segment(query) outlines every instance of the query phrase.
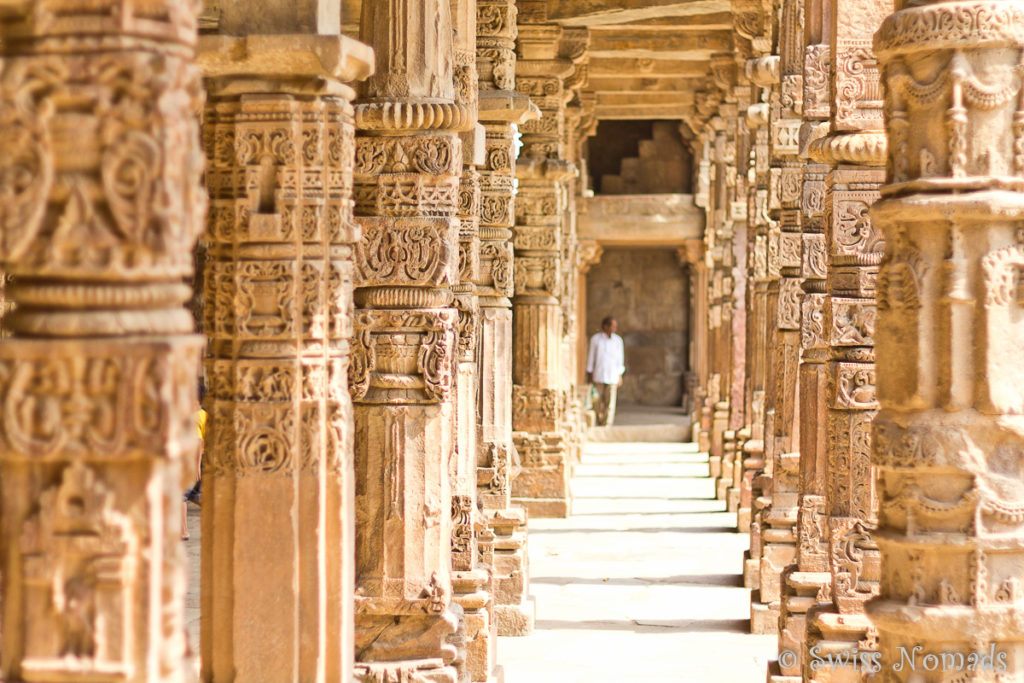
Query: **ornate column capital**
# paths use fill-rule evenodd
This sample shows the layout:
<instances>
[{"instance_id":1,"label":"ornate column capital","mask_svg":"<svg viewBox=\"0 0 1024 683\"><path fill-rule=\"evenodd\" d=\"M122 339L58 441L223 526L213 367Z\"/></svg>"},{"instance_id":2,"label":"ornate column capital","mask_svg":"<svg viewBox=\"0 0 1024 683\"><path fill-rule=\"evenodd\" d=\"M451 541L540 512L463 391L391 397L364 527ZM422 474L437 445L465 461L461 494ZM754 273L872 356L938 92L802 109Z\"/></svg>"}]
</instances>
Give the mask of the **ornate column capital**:
<instances>
[{"instance_id":1,"label":"ornate column capital","mask_svg":"<svg viewBox=\"0 0 1024 683\"><path fill-rule=\"evenodd\" d=\"M596 240L581 240L577 251L578 261L577 268L581 274L586 274L592 267L600 262L604 249Z\"/></svg>"}]
</instances>

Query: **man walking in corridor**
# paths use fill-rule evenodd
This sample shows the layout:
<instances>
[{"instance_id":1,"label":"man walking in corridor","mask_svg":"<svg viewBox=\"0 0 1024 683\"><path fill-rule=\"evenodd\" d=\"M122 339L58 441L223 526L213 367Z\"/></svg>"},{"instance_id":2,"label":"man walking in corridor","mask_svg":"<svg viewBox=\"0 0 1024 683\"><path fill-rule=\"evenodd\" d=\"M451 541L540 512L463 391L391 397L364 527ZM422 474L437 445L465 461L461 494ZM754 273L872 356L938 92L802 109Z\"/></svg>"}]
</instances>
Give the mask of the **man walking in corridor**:
<instances>
[{"instance_id":1,"label":"man walking in corridor","mask_svg":"<svg viewBox=\"0 0 1024 683\"><path fill-rule=\"evenodd\" d=\"M587 365L587 381L595 386L597 395L594 404L596 416L596 424L601 426L614 423L614 418L617 387L621 385L623 375L625 371L624 362L624 347L622 338L616 334L617 322L613 317L609 316L602 321L602 331L591 336Z\"/></svg>"}]
</instances>

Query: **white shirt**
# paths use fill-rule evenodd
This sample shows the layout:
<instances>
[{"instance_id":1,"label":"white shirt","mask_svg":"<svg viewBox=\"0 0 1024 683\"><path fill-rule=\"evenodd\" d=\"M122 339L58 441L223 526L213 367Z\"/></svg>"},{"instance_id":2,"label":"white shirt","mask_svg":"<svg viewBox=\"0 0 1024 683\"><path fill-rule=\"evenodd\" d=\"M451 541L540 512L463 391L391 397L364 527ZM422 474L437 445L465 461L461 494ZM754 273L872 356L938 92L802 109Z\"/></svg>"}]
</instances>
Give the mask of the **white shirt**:
<instances>
[{"instance_id":1,"label":"white shirt","mask_svg":"<svg viewBox=\"0 0 1024 683\"><path fill-rule=\"evenodd\" d=\"M624 360L624 347L622 338L614 332L609 336L602 332L598 332L591 337L586 371L592 374L593 383L612 384L617 384L620 378L625 371Z\"/></svg>"}]
</instances>

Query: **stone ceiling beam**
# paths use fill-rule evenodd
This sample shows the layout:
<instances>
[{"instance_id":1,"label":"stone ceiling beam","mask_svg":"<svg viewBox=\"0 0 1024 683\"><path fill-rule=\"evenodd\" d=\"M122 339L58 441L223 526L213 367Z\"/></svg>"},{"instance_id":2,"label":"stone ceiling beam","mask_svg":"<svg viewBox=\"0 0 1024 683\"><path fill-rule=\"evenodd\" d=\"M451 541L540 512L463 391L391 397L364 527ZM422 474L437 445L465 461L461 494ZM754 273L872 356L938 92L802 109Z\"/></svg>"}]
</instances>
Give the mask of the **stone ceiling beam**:
<instances>
[{"instance_id":1,"label":"stone ceiling beam","mask_svg":"<svg viewBox=\"0 0 1024 683\"><path fill-rule=\"evenodd\" d=\"M587 89L601 94L610 93L631 93L635 94L656 93L678 93L699 90L706 81L706 76L698 77L639 77L635 78L617 77L596 77L591 76L587 85Z\"/></svg>"},{"instance_id":2,"label":"stone ceiling beam","mask_svg":"<svg viewBox=\"0 0 1024 683\"><path fill-rule=\"evenodd\" d=\"M623 31L644 33L659 32L670 32L677 35L681 32L686 32L712 30L731 31L733 27L733 16L729 13L713 13L682 17L664 17L621 24L593 26L588 29L595 35L610 32L623 32Z\"/></svg>"},{"instance_id":3,"label":"stone ceiling beam","mask_svg":"<svg viewBox=\"0 0 1024 683\"><path fill-rule=\"evenodd\" d=\"M288 3L245 0L219 0L219 29L221 33L234 36L268 34L302 34L337 35L341 27L341 4L336 0L294 0Z\"/></svg>"},{"instance_id":4,"label":"stone ceiling beam","mask_svg":"<svg viewBox=\"0 0 1024 683\"><path fill-rule=\"evenodd\" d=\"M670 104L618 105L600 105L595 108L595 113L599 120L642 120L659 119L678 120L691 115L693 111L692 105L683 105L676 103Z\"/></svg>"},{"instance_id":5,"label":"stone ceiling beam","mask_svg":"<svg viewBox=\"0 0 1024 683\"><path fill-rule=\"evenodd\" d=\"M657 59L635 58L592 58L588 65L590 80L609 77L640 77L644 78L667 77L680 77L699 76L706 77L710 73L708 61L704 60Z\"/></svg>"},{"instance_id":6,"label":"stone ceiling beam","mask_svg":"<svg viewBox=\"0 0 1024 683\"><path fill-rule=\"evenodd\" d=\"M609 106L632 105L640 106L647 105L673 104L677 103L688 106L693 104L695 100L695 92L688 92L658 93L636 92L624 94L612 94L598 93L597 100L597 106Z\"/></svg>"},{"instance_id":7,"label":"stone ceiling beam","mask_svg":"<svg viewBox=\"0 0 1024 683\"><path fill-rule=\"evenodd\" d=\"M707 13L680 17L676 16L658 17L658 18L624 22L614 25L629 28L649 28L654 29L676 27L703 26L721 24L723 28L731 30L734 26L735 19L733 14L728 12ZM589 27L591 31L603 30L614 27L605 25Z\"/></svg>"},{"instance_id":8,"label":"stone ceiling beam","mask_svg":"<svg viewBox=\"0 0 1024 683\"><path fill-rule=\"evenodd\" d=\"M596 32L592 37L589 53L592 58L615 58L688 59L692 60L709 59L713 53L733 50L733 43L730 33L723 31L708 32L699 34L659 33L652 33L648 31L621 31L613 33Z\"/></svg>"},{"instance_id":9,"label":"stone ceiling beam","mask_svg":"<svg viewBox=\"0 0 1024 683\"><path fill-rule=\"evenodd\" d=\"M730 11L730 2L726 0L548 0L548 20L566 26L596 26L621 23L670 16L681 17Z\"/></svg>"}]
</instances>

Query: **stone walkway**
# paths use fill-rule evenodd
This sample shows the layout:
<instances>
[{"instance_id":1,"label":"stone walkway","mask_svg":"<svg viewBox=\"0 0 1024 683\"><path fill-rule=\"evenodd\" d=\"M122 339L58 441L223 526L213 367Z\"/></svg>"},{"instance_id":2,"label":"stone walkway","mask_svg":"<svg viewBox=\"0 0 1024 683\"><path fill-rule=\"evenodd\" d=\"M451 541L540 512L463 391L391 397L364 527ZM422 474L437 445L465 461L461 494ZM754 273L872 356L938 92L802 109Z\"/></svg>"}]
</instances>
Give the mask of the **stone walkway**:
<instances>
[{"instance_id":1,"label":"stone walkway","mask_svg":"<svg viewBox=\"0 0 1024 683\"><path fill-rule=\"evenodd\" d=\"M742 553L748 538L733 531L735 519L714 496L705 458L690 444L589 444L573 479L574 516L562 520L536 519L530 521L531 592L537 602L537 630L530 638L500 638L498 654L507 683L615 683L645 681L699 683L763 683L767 661L775 655L776 637L748 635L749 592L741 586ZM191 563L186 618L192 646L198 643L199 515L196 506L190 506L191 541L186 542Z\"/></svg>"},{"instance_id":2,"label":"stone walkway","mask_svg":"<svg viewBox=\"0 0 1024 683\"><path fill-rule=\"evenodd\" d=\"M748 542L747 536L734 533L735 515L724 511L724 504L715 499L706 459L692 444L589 444L573 479L574 515L566 520L535 519L529 522L531 592L537 603L537 630L530 638L500 638L498 656L505 670L505 683L585 683L634 681L736 683L765 681L766 662L775 655L776 636L749 636L749 591L742 587L742 552Z\"/></svg>"}]
</instances>

